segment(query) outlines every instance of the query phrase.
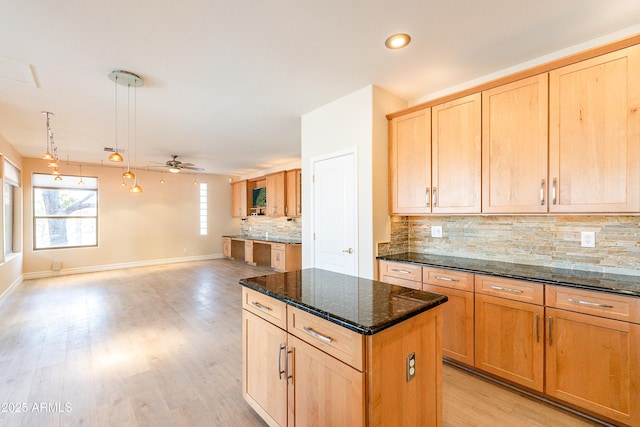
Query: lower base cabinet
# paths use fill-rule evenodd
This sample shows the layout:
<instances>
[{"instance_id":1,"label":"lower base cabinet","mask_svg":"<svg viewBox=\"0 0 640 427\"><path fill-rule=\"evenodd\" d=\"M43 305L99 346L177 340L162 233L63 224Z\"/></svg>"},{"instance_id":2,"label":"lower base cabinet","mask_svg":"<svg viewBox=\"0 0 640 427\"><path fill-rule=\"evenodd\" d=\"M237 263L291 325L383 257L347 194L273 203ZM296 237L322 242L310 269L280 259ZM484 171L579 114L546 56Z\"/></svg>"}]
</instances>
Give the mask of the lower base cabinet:
<instances>
[{"instance_id":1,"label":"lower base cabinet","mask_svg":"<svg viewBox=\"0 0 640 427\"><path fill-rule=\"evenodd\" d=\"M420 425L437 427L442 425L441 308L436 307L372 335L361 335L321 318L288 306L284 302L243 287L243 397L269 426L393 426ZM408 381L406 371L406 357L412 352L415 356L415 376Z\"/></svg>"}]
</instances>

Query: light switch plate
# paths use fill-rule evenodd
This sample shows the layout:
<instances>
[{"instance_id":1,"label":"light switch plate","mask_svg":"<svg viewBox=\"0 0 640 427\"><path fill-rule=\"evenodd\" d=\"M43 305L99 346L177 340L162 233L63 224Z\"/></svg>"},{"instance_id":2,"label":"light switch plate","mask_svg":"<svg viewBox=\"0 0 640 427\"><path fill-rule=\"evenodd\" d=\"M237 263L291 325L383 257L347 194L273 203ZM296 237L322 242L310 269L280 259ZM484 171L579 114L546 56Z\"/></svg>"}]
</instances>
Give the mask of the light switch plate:
<instances>
[{"instance_id":1,"label":"light switch plate","mask_svg":"<svg viewBox=\"0 0 640 427\"><path fill-rule=\"evenodd\" d=\"M592 232L584 231L582 232L581 233L581 247L590 248L595 248L595 232Z\"/></svg>"}]
</instances>

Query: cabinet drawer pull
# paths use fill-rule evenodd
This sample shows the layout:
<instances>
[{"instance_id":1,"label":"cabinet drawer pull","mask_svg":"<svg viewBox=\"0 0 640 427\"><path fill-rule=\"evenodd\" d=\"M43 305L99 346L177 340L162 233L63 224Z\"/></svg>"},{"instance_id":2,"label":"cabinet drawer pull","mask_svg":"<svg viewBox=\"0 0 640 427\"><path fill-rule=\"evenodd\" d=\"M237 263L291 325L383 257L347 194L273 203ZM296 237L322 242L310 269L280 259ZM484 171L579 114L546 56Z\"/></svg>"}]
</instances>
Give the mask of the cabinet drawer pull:
<instances>
[{"instance_id":1,"label":"cabinet drawer pull","mask_svg":"<svg viewBox=\"0 0 640 427\"><path fill-rule=\"evenodd\" d=\"M271 311L272 309L257 302L253 301L251 301L251 304L257 308L267 313Z\"/></svg>"},{"instance_id":2,"label":"cabinet drawer pull","mask_svg":"<svg viewBox=\"0 0 640 427\"><path fill-rule=\"evenodd\" d=\"M579 304L584 305L596 307L605 308L611 309L614 306L599 303L589 302L591 301L578 300L570 298L569 297L566 301Z\"/></svg>"},{"instance_id":3,"label":"cabinet drawer pull","mask_svg":"<svg viewBox=\"0 0 640 427\"><path fill-rule=\"evenodd\" d=\"M541 180L540 191L540 205L543 206L545 205L544 191L545 189L545 180L543 179Z\"/></svg>"},{"instance_id":4,"label":"cabinet drawer pull","mask_svg":"<svg viewBox=\"0 0 640 427\"><path fill-rule=\"evenodd\" d=\"M334 340L331 338L320 334L312 329L308 327L304 326L303 329L308 333L314 337L319 339L324 342L329 343L330 343Z\"/></svg>"},{"instance_id":5,"label":"cabinet drawer pull","mask_svg":"<svg viewBox=\"0 0 640 427\"><path fill-rule=\"evenodd\" d=\"M519 294L523 292L522 290L517 289L505 288L498 286L492 285L491 288L496 290Z\"/></svg>"},{"instance_id":6,"label":"cabinet drawer pull","mask_svg":"<svg viewBox=\"0 0 640 427\"><path fill-rule=\"evenodd\" d=\"M410 274L410 272L406 270L392 269L391 270L391 271L404 274Z\"/></svg>"},{"instance_id":7,"label":"cabinet drawer pull","mask_svg":"<svg viewBox=\"0 0 640 427\"><path fill-rule=\"evenodd\" d=\"M435 276L436 279L445 281L454 282L460 282L458 281L460 280L451 278L440 276Z\"/></svg>"},{"instance_id":8,"label":"cabinet drawer pull","mask_svg":"<svg viewBox=\"0 0 640 427\"><path fill-rule=\"evenodd\" d=\"M425 201L426 203L426 207L430 207L430 198L429 193L430 195L430 190L427 186L426 191Z\"/></svg>"},{"instance_id":9,"label":"cabinet drawer pull","mask_svg":"<svg viewBox=\"0 0 640 427\"><path fill-rule=\"evenodd\" d=\"M280 343L279 345L278 358L278 375L279 379L282 379L282 374L285 374L286 377L286 372L287 368L285 366L285 370L282 370L281 364L281 360L282 350L286 348L284 344ZM287 355L285 350L285 356Z\"/></svg>"}]
</instances>

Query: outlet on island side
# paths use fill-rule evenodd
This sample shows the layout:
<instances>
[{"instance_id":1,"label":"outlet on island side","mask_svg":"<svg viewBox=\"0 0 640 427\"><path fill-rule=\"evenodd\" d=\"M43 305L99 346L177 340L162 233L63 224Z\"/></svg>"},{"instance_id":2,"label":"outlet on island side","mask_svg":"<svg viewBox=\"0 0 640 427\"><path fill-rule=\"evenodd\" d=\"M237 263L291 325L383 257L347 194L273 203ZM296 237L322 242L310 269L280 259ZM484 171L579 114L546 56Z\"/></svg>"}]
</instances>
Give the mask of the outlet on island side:
<instances>
[{"instance_id":1,"label":"outlet on island side","mask_svg":"<svg viewBox=\"0 0 640 427\"><path fill-rule=\"evenodd\" d=\"M436 238L441 238L443 237L442 226L431 226L431 237Z\"/></svg>"},{"instance_id":2,"label":"outlet on island side","mask_svg":"<svg viewBox=\"0 0 640 427\"><path fill-rule=\"evenodd\" d=\"M594 232L585 231L581 232L581 247L588 248L595 248L595 232Z\"/></svg>"}]
</instances>

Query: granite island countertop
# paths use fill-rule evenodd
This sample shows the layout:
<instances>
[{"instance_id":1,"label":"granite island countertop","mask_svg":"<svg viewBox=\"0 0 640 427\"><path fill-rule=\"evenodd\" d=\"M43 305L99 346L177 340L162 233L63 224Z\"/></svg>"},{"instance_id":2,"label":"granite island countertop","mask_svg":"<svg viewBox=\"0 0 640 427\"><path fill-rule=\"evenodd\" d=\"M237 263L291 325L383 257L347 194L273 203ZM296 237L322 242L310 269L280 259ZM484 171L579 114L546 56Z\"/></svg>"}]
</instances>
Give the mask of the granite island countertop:
<instances>
[{"instance_id":1,"label":"granite island countertop","mask_svg":"<svg viewBox=\"0 0 640 427\"><path fill-rule=\"evenodd\" d=\"M640 297L640 276L611 274L588 271L556 268L477 259L434 255L410 252L391 254L392 255L379 256L378 259L390 261L401 262L487 275L532 281L546 284L573 287L631 296Z\"/></svg>"},{"instance_id":2,"label":"granite island countertop","mask_svg":"<svg viewBox=\"0 0 640 427\"><path fill-rule=\"evenodd\" d=\"M266 242L272 243L293 244L299 244L303 243L300 240L284 238L285 237L267 237L263 235L223 235L223 237L239 240L248 240Z\"/></svg>"},{"instance_id":3,"label":"granite island countertop","mask_svg":"<svg viewBox=\"0 0 640 427\"><path fill-rule=\"evenodd\" d=\"M241 285L275 298L300 309L364 335L371 335L435 307L447 301L447 296L407 288L367 279L342 274L320 269L312 268L243 279L239 280Z\"/></svg>"}]
</instances>

